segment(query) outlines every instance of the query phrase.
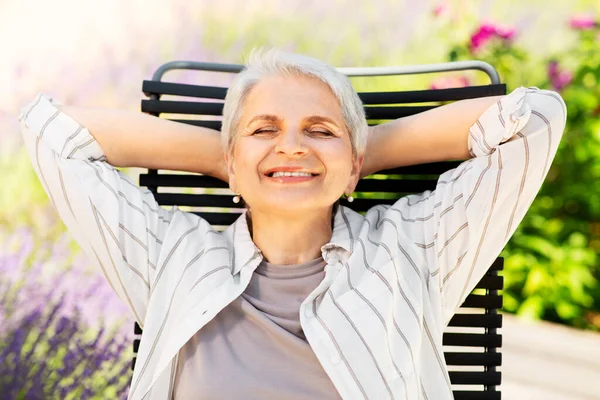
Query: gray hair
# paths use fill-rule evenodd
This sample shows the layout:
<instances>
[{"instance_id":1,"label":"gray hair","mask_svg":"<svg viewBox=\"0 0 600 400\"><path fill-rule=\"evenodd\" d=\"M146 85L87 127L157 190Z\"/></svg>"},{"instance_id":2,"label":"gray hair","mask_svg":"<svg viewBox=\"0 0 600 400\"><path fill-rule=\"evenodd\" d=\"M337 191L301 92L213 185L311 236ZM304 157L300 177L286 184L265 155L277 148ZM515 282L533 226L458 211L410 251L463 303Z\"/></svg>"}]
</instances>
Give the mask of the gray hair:
<instances>
[{"instance_id":1,"label":"gray hair","mask_svg":"<svg viewBox=\"0 0 600 400\"><path fill-rule=\"evenodd\" d=\"M324 62L307 56L290 53L274 48L255 48L250 53L244 70L238 74L228 91L225 100L221 136L223 148L230 156L234 145L243 109L244 101L250 91L261 79L276 76L286 76L297 74L315 78L327 84L337 98L341 107L345 125L349 133L354 157L364 153L367 144L368 128L362 103L347 76L339 72L334 68Z\"/></svg>"}]
</instances>

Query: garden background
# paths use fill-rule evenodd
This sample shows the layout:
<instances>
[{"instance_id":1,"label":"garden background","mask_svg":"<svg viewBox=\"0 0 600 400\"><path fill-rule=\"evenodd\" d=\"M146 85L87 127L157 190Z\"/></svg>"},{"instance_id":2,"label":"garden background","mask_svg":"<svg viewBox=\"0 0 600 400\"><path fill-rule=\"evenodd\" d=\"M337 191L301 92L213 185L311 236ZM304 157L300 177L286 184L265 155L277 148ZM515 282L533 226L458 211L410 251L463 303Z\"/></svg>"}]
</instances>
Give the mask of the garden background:
<instances>
[{"instance_id":1,"label":"garden background","mask_svg":"<svg viewBox=\"0 0 600 400\"><path fill-rule=\"evenodd\" d=\"M50 2L27 0L0 0L0 197L0 392L3 398L125 398L130 375L132 317L107 286L99 272L90 268L56 215L33 170L21 142L17 114L40 90L66 104L139 109L142 79L148 79L159 65L172 59L239 63L253 45L270 45L311 55L335 66L384 66L443 62L451 60L481 59L495 66L510 90L522 85L559 90L568 106L568 125L559 152L538 197L505 250L505 311L531 319L544 319L587 330L600 331L600 33L600 3L593 0L411 1L393 0L365 2L356 0L212 1L109 0L101 2L66 0ZM456 73L443 76L387 78L369 85L357 80L355 84L365 91L392 85L399 89L460 86L487 82L482 73ZM166 79L198 83L197 73L171 74ZM133 178L139 171L127 170Z\"/></svg>"}]
</instances>

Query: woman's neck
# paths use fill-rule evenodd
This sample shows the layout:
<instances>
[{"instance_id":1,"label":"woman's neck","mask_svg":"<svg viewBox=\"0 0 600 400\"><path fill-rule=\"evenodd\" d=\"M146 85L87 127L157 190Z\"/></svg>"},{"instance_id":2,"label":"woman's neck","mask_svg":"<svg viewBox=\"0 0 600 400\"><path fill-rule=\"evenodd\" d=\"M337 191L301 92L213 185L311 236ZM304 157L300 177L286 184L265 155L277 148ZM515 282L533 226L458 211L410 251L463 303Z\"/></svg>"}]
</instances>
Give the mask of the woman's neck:
<instances>
[{"instance_id":1,"label":"woman's neck","mask_svg":"<svg viewBox=\"0 0 600 400\"><path fill-rule=\"evenodd\" d=\"M269 263L285 265L292 265L304 263L315 259L321 256L321 247L330 241L332 234L333 209L329 208L328 210L321 210L310 213L304 213L297 215L292 215L288 213L278 214L271 213L265 214L255 211L248 214L248 227L253 240L257 247L261 250L264 257Z\"/></svg>"}]
</instances>

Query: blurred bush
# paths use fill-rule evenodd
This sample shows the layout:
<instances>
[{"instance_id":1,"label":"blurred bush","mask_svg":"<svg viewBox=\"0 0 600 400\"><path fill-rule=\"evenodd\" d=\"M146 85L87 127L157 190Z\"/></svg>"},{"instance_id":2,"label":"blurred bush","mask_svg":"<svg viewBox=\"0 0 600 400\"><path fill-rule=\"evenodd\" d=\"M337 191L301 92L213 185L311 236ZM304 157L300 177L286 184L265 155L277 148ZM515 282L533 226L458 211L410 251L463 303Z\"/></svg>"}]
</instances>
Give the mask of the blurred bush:
<instances>
[{"instance_id":1,"label":"blurred bush","mask_svg":"<svg viewBox=\"0 0 600 400\"><path fill-rule=\"evenodd\" d=\"M598 255L600 251L600 54L597 49L600 38L600 25L593 16L580 15L570 19L571 41L559 52L536 57L513 42L518 33L514 28L485 23L474 30L467 45L458 42L449 54L449 60L481 59L495 65L510 90L522 85L550 88L560 92L568 107L567 127L557 154L543 186L525 218L503 252L506 259L505 277L506 283L504 309L533 319L545 319L583 328L600 330L600 265Z\"/></svg>"}]
</instances>

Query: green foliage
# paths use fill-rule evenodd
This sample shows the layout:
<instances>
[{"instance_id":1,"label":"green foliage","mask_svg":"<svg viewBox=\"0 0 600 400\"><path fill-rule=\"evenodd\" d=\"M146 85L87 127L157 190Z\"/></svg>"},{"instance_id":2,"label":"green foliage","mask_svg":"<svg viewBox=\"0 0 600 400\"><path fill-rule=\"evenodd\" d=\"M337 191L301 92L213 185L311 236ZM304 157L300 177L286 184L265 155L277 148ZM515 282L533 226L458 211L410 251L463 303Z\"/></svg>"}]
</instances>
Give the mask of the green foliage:
<instances>
[{"instance_id":1,"label":"green foliage","mask_svg":"<svg viewBox=\"0 0 600 400\"><path fill-rule=\"evenodd\" d=\"M484 47L475 52L460 43L450 52L449 59L456 60L479 58L488 62L497 68L509 91L522 84L559 90L568 107L567 127L557 154L544 184L526 216L503 252L506 261L505 272L505 310L534 319L552 320L587 329L600 329L598 322L600 307L600 196L600 53L596 50L600 31L597 26L593 29L579 30L571 44L560 53L548 55L543 59L530 57L528 52L509 41L492 38ZM561 74L553 73L551 68L557 68Z\"/></svg>"}]
</instances>

